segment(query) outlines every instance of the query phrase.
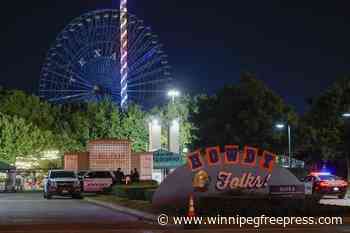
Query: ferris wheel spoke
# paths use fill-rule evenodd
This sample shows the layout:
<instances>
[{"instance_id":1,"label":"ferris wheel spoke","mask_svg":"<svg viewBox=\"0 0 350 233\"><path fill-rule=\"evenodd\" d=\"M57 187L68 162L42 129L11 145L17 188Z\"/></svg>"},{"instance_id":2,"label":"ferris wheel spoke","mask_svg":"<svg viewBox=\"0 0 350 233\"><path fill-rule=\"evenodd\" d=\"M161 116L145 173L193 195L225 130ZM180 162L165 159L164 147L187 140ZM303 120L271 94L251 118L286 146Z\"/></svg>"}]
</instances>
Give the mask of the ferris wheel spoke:
<instances>
[{"instance_id":1,"label":"ferris wheel spoke","mask_svg":"<svg viewBox=\"0 0 350 233\"><path fill-rule=\"evenodd\" d=\"M135 55L137 51L139 51L147 46L151 43L150 40L145 40L146 36L147 38L146 34L141 34L143 35L139 35L136 40L130 43L129 48L129 52L130 56L134 56ZM142 46L142 48L139 47Z\"/></svg>"},{"instance_id":2,"label":"ferris wheel spoke","mask_svg":"<svg viewBox=\"0 0 350 233\"><path fill-rule=\"evenodd\" d=\"M64 65L59 63L55 61L53 61L49 62L55 66L55 67L65 71L68 73L70 73L74 75L75 77L80 79L82 83L83 82L87 84L88 85L92 85L88 82L83 78L82 79L83 74L80 74L83 72L76 72L76 70L73 65L68 64ZM70 68L72 69L69 69Z\"/></svg>"},{"instance_id":3,"label":"ferris wheel spoke","mask_svg":"<svg viewBox=\"0 0 350 233\"><path fill-rule=\"evenodd\" d=\"M47 70L47 72L55 75L62 78L66 79L67 81L71 81L72 79L72 77L67 77L69 76L64 75L53 70ZM77 83L81 85L86 87L87 88L93 88L93 86L79 81L77 80L71 82L76 84Z\"/></svg>"},{"instance_id":4,"label":"ferris wheel spoke","mask_svg":"<svg viewBox=\"0 0 350 233\"><path fill-rule=\"evenodd\" d=\"M83 90L77 89L79 90L72 90L72 88L76 88L75 87L68 83L57 82L56 80L47 80L46 84L40 90L40 92L44 92L49 93L48 90L52 90L52 92L56 91L57 93L62 92L62 93L65 92L60 90L65 90L70 93L74 92L78 93L90 91L89 89ZM48 89L49 87L51 89ZM46 88L47 86L48 88Z\"/></svg>"},{"instance_id":5,"label":"ferris wheel spoke","mask_svg":"<svg viewBox=\"0 0 350 233\"><path fill-rule=\"evenodd\" d=\"M128 87L131 88L147 85L149 85L159 83L167 82L173 80L170 78L165 78L163 79L157 79L148 81L140 82L139 82L135 84L129 84Z\"/></svg>"},{"instance_id":6,"label":"ferris wheel spoke","mask_svg":"<svg viewBox=\"0 0 350 233\"><path fill-rule=\"evenodd\" d=\"M117 49L118 44L116 40L113 38L118 38L119 33L118 32L118 31L113 29L113 27L108 27L110 28L110 32L109 36L110 36L108 47L107 54L110 55L115 54L113 53L119 54L117 53L116 52L118 48ZM116 54L116 59L118 59L117 56Z\"/></svg>"},{"instance_id":7,"label":"ferris wheel spoke","mask_svg":"<svg viewBox=\"0 0 350 233\"><path fill-rule=\"evenodd\" d=\"M167 91L163 90L128 90L128 93L164 93Z\"/></svg>"},{"instance_id":8,"label":"ferris wheel spoke","mask_svg":"<svg viewBox=\"0 0 350 233\"><path fill-rule=\"evenodd\" d=\"M49 99L49 101L53 101L53 102L57 101L66 100L79 97L90 95L92 93L81 93L83 94L79 94L64 96L56 97Z\"/></svg>"},{"instance_id":9,"label":"ferris wheel spoke","mask_svg":"<svg viewBox=\"0 0 350 233\"><path fill-rule=\"evenodd\" d=\"M139 47L138 48L133 50L131 49L129 50L129 54L130 58L134 58L133 59L132 61L136 60L139 57L143 55L152 48L152 46L151 42L148 41L143 44L139 45Z\"/></svg>"},{"instance_id":10,"label":"ferris wheel spoke","mask_svg":"<svg viewBox=\"0 0 350 233\"><path fill-rule=\"evenodd\" d=\"M87 86L92 87L92 84L87 81L87 80L83 78L84 75L82 71L75 70L77 69L74 67L76 66L67 64L66 66L59 63L55 61L51 61L50 63L52 64L52 63L58 68L64 70L69 73L73 74L76 79L77 77L80 81L81 82L85 83ZM62 54L58 53L57 54L58 56L62 56ZM71 70L68 69L71 68Z\"/></svg>"},{"instance_id":11,"label":"ferris wheel spoke","mask_svg":"<svg viewBox=\"0 0 350 233\"><path fill-rule=\"evenodd\" d=\"M120 97L120 93L112 93L111 96L115 97L119 99L120 99L121 95Z\"/></svg>"},{"instance_id":12,"label":"ferris wheel spoke","mask_svg":"<svg viewBox=\"0 0 350 233\"><path fill-rule=\"evenodd\" d=\"M149 51L142 56L138 58L135 62L132 62L132 64L130 68L129 69L130 71L135 70L135 69L143 64L153 64L162 60L163 59L159 56L160 57L153 57L155 53L156 54L157 51L154 47L153 49Z\"/></svg>"},{"instance_id":13,"label":"ferris wheel spoke","mask_svg":"<svg viewBox=\"0 0 350 233\"><path fill-rule=\"evenodd\" d=\"M65 80L66 85L71 86L77 86L79 88L83 88L89 90L93 88L93 86L87 83L83 82L82 83L79 79L75 79L74 77L70 76L61 75L57 72L51 70L47 72L55 75L61 78L64 78ZM55 77L56 83L60 83L59 82Z\"/></svg>"},{"instance_id":14,"label":"ferris wheel spoke","mask_svg":"<svg viewBox=\"0 0 350 233\"><path fill-rule=\"evenodd\" d=\"M115 96L120 97L120 91L118 92L112 92L111 95Z\"/></svg>"},{"instance_id":15,"label":"ferris wheel spoke","mask_svg":"<svg viewBox=\"0 0 350 233\"><path fill-rule=\"evenodd\" d=\"M139 54L136 56L132 56L131 59L130 63L131 65L129 70L131 71L136 69L143 64L148 64L153 62L158 59L158 60L162 58L159 57L157 58L154 56L155 52L156 51L149 50L145 50L144 52Z\"/></svg>"},{"instance_id":16,"label":"ferris wheel spoke","mask_svg":"<svg viewBox=\"0 0 350 233\"><path fill-rule=\"evenodd\" d=\"M75 54L77 53L73 53L72 49L67 47L68 46L62 46L63 48L63 50L66 56L64 56L68 58L70 62L68 63L73 64L77 61L76 60ZM71 41L73 41L72 39Z\"/></svg>"},{"instance_id":17,"label":"ferris wheel spoke","mask_svg":"<svg viewBox=\"0 0 350 233\"><path fill-rule=\"evenodd\" d=\"M160 67L155 69L154 69L151 71L139 73L132 73L129 77L130 82L133 82L138 81L144 78L151 76L151 77L161 73L164 71L164 67Z\"/></svg>"},{"instance_id":18,"label":"ferris wheel spoke","mask_svg":"<svg viewBox=\"0 0 350 233\"><path fill-rule=\"evenodd\" d=\"M55 93L53 92L62 93L75 93L73 92L79 93L83 92L85 93L88 91L86 90L64 90L50 89L52 90L48 89L46 90L44 89L40 90L42 92Z\"/></svg>"},{"instance_id":19,"label":"ferris wheel spoke","mask_svg":"<svg viewBox=\"0 0 350 233\"><path fill-rule=\"evenodd\" d=\"M134 39L132 40L130 40L130 45L133 44L135 44L135 42L140 41L143 37L140 36L145 36L147 32L146 26L145 28L139 21L138 21L133 28L131 28L130 32L132 36L136 36L132 38Z\"/></svg>"},{"instance_id":20,"label":"ferris wheel spoke","mask_svg":"<svg viewBox=\"0 0 350 233\"><path fill-rule=\"evenodd\" d=\"M139 60L138 64L134 64L130 69L130 73L141 73L147 69L151 68L152 67L157 64L161 65L162 67L162 63L161 58L155 58L147 62L148 58L149 57L145 56L143 58Z\"/></svg>"},{"instance_id":21,"label":"ferris wheel spoke","mask_svg":"<svg viewBox=\"0 0 350 233\"><path fill-rule=\"evenodd\" d=\"M145 51L144 49L151 47L152 43L152 41L150 40L145 40L146 36L143 36L140 41L137 41L130 45L129 52L129 53L133 55L133 54L137 54L135 53L141 51Z\"/></svg>"},{"instance_id":22,"label":"ferris wheel spoke","mask_svg":"<svg viewBox=\"0 0 350 233\"><path fill-rule=\"evenodd\" d=\"M154 74L157 72L153 73L151 70L152 66L151 64L147 64L143 66L132 72L130 72L130 76L129 79L132 80L139 77L140 75L144 75L148 73L148 72L152 72L152 74ZM164 68L161 68L163 67L159 68L161 70Z\"/></svg>"},{"instance_id":23,"label":"ferris wheel spoke","mask_svg":"<svg viewBox=\"0 0 350 233\"><path fill-rule=\"evenodd\" d=\"M108 52L109 54L110 48L108 42L113 34L113 31L112 31L110 26L109 25L110 21L108 16L108 18L105 18L103 15L103 24L105 25L104 30L104 39L105 43L104 44L104 48L102 50L103 52L101 53L106 54Z\"/></svg>"}]
</instances>

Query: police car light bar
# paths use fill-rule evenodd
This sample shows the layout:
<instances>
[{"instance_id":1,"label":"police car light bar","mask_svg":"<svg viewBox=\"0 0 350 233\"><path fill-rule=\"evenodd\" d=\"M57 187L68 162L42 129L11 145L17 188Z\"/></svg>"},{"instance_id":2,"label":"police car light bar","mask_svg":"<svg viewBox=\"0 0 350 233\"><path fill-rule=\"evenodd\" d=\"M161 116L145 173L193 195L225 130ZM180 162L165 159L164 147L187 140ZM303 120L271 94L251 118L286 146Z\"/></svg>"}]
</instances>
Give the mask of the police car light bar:
<instances>
[{"instance_id":1,"label":"police car light bar","mask_svg":"<svg viewBox=\"0 0 350 233\"><path fill-rule=\"evenodd\" d=\"M331 175L331 173L329 172L312 172L311 175Z\"/></svg>"}]
</instances>

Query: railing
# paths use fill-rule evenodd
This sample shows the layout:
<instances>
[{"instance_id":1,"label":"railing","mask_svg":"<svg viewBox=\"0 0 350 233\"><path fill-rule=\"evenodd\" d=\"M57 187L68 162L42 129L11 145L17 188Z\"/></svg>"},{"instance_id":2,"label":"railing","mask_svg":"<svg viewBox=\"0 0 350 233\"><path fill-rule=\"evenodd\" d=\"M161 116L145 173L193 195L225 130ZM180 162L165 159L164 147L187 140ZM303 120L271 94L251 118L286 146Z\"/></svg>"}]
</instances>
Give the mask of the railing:
<instances>
[{"instance_id":1,"label":"railing","mask_svg":"<svg viewBox=\"0 0 350 233\"><path fill-rule=\"evenodd\" d=\"M277 164L278 164L282 167L289 167L289 157L285 155L277 155ZM305 166L305 165L304 161L291 158L291 168L304 168Z\"/></svg>"}]
</instances>

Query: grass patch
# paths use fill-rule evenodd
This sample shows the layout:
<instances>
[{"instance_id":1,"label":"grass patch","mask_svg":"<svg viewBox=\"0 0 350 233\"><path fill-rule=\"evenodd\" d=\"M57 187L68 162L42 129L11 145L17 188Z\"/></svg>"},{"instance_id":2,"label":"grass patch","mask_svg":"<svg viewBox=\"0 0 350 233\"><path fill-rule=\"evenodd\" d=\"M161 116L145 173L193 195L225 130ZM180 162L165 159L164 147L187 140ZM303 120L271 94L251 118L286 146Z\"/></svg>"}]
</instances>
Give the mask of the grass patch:
<instances>
[{"instance_id":1,"label":"grass patch","mask_svg":"<svg viewBox=\"0 0 350 233\"><path fill-rule=\"evenodd\" d=\"M16 191L16 193L42 193L43 191L44 190L40 190L36 189L38 190L28 190Z\"/></svg>"},{"instance_id":2,"label":"grass patch","mask_svg":"<svg viewBox=\"0 0 350 233\"><path fill-rule=\"evenodd\" d=\"M148 201L138 200L130 200L126 198L123 198L112 195L97 195L99 196L89 197L91 199L114 204L122 206L141 211L154 214L160 213L158 211L152 208L152 204Z\"/></svg>"}]
</instances>

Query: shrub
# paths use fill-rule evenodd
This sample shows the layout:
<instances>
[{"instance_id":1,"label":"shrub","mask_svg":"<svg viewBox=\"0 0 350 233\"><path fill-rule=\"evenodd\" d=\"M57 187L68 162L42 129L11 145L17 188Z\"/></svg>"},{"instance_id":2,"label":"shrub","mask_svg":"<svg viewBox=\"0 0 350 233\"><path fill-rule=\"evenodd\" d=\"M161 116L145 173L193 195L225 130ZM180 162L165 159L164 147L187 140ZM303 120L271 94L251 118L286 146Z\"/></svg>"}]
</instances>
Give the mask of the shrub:
<instances>
[{"instance_id":1,"label":"shrub","mask_svg":"<svg viewBox=\"0 0 350 233\"><path fill-rule=\"evenodd\" d=\"M151 200L151 199L150 195L152 196L154 192L152 194L146 194L144 193L148 190L154 190L159 187L155 181L140 181L142 182L133 183L129 185L116 185L112 187L112 193L117 196L123 198L127 198L131 200Z\"/></svg>"},{"instance_id":2,"label":"shrub","mask_svg":"<svg viewBox=\"0 0 350 233\"><path fill-rule=\"evenodd\" d=\"M112 186L107 187L103 188L102 193L104 194L108 194L112 192L113 190Z\"/></svg>"},{"instance_id":3,"label":"shrub","mask_svg":"<svg viewBox=\"0 0 350 233\"><path fill-rule=\"evenodd\" d=\"M143 187L128 187L130 188L126 188L126 190L127 198L131 200L145 200L145 188Z\"/></svg>"},{"instance_id":4,"label":"shrub","mask_svg":"<svg viewBox=\"0 0 350 233\"><path fill-rule=\"evenodd\" d=\"M146 189L144 193L145 193L145 200L151 202L152 202L152 199L154 194L156 190L157 189Z\"/></svg>"},{"instance_id":5,"label":"shrub","mask_svg":"<svg viewBox=\"0 0 350 233\"><path fill-rule=\"evenodd\" d=\"M122 185L116 185L112 187L112 194L116 195L118 197L125 198L129 197L127 195L126 189L128 188Z\"/></svg>"}]
</instances>

